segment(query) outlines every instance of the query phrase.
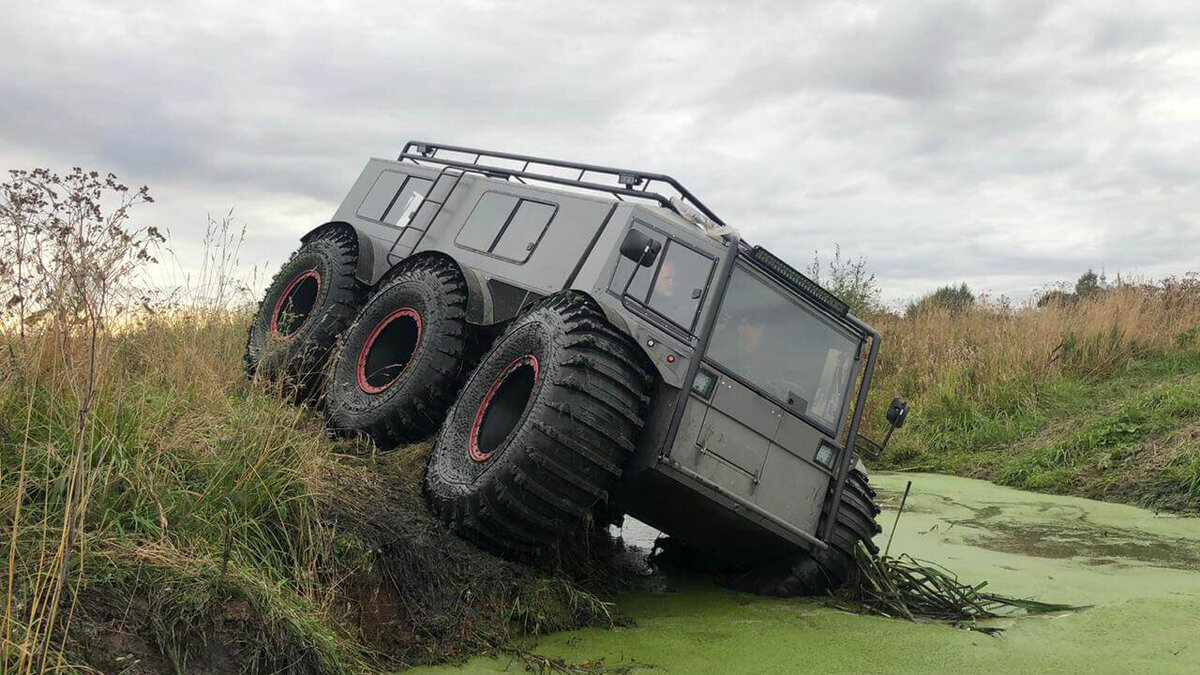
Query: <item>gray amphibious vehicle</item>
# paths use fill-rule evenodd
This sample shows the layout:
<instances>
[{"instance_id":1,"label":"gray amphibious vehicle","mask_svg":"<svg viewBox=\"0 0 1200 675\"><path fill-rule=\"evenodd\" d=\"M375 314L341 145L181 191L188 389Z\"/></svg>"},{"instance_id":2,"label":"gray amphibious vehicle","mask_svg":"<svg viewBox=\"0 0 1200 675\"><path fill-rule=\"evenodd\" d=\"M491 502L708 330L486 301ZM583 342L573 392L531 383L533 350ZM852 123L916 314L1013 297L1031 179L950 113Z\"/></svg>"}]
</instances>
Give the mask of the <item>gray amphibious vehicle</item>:
<instances>
[{"instance_id":1,"label":"gray amphibious vehicle","mask_svg":"<svg viewBox=\"0 0 1200 675\"><path fill-rule=\"evenodd\" d=\"M246 359L249 372L284 382L301 398L322 397L331 427L367 435L384 448L437 434L423 484L432 509L457 533L504 555L528 555L592 524L632 516L742 571L753 590L778 594L817 593L844 581L860 543L873 552L879 509L855 449L869 445L858 433L880 344L880 334L850 313L844 303L766 250L748 243L678 182L665 175L423 142L409 142L395 160L371 159L330 221L310 231L268 288L250 331ZM887 413L894 428L902 423L908 409L898 398Z\"/></svg>"}]
</instances>

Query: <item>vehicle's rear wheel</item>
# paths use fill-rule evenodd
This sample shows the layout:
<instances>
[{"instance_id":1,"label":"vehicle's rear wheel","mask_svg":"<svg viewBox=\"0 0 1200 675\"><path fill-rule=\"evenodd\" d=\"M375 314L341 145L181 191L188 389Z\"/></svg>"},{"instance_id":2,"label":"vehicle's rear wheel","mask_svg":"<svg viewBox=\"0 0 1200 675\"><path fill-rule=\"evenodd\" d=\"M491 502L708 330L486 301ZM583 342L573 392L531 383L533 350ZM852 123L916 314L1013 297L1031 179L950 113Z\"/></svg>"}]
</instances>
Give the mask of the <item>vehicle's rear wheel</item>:
<instances>
[{"instance_id":1,"label":"vehicle's rear wheel","mask_svg":"<svg viewBox=\"0 0 1200 675\"><path fill-rule=\"evenodd\" d=\"M855 550L861 543L872 556L878 553L878 548L871 539L882 530L875 520L881 509L874 501L877 492L870 487L867 475L861 464L851 470L846 482L831 541L825 551L801 552L764 565L734 579L733 586L738 589L765 595L783 596L822 595L839 587L849 579L855 568ZM823 532L827 521L832 494L832 487L817 531Z\"/></svg>"},{"instance_id":2,"label":"vehicle's rear wheel","mask_svg":"<svg viewBox=\"0 0 1200 675\"><path fill-rule=\"evenodd\" d=\"M357 243L353 235L341 230L327 230L298 249L276 275L267 289L249 329L244 362L249 376L259 375L284 386L288 394L302 400L314 393L323 367L338 337L354 317L360 297L360 285L354 275L357 257Z\"/></svg>"},{"instance_id":3,"label":"vehicle's rear wheel","mask_svg":"<svg viewBox=\"0 0 1200 675\"><path fill-rule=\"evenodd\" d=\"M467 288L461 272L450 262L426 257L406 264L392 279L381 286L364 305L353 325L346 331L330 365L326 387L326 405L331 428L365 433L383 448L427 437L436 431L452 402L464 375L468 342L466 316Z\"/></svg>"},{"instance_id":4,"label":"vehicle's rear wheel","mask_svg":"<svg viewBox=\"0 0 1200 675\"><path fill-rule=\"evenodd\" d=\"M520 317L498 338L463 388L438 436L426 471L425 490L435 512L458 533L487 548L502 553L526 554L585 528L619 476L644 420L648 379L642 356L626 337L609 325L591 299L569 292L547 298Z\"/></svg>"}]
</instances>

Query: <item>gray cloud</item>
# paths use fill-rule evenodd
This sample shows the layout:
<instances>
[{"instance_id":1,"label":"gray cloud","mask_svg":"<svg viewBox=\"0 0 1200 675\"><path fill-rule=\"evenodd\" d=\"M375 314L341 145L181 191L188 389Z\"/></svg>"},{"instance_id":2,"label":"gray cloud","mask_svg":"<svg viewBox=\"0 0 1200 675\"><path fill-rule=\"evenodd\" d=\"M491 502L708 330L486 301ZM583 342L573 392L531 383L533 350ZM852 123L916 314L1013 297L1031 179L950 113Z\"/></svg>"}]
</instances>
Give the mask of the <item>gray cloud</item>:
<instances>
[{"instance_id":1,"label":"gray cloud","mask_svg":"<svg viewBox=\"0 0 1200 675\"><path fill-rule=\"evenodd\" d=\"M893 300L953 281L1019 297L1049 282L1073 278L1089 267L1155 276L1200 269L1200 94L1194 74L1200 66L1200 14L1181 3L1025 2L715 2L613 5L590 3L193 3L180 7L128 1L96 5L55 0L15 5L1 18L0 157L8 165L95 166L151 186L160 199L144 216L168 224L181 255L195 255L206 211L222 212L234 205L252 229L244 258L281 260L293 246L296 235L329 216L368 156L392 156L410 136L673 173L752 238L800 265L839 241L845 254L866 256Z\"/></svg>"}]
</instances>

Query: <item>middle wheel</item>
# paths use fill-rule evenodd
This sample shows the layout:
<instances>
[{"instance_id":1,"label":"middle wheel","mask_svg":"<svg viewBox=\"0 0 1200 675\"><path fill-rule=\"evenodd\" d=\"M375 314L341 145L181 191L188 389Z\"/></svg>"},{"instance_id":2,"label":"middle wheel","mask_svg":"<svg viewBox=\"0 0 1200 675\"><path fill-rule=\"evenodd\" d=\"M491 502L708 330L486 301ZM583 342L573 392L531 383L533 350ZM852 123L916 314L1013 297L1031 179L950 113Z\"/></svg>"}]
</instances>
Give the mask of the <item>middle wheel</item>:
<instances>
[{"instance_id":1,"label":"middle wheel","mask_svg":"<svg viewBox=\"0 0 1200 675\"><path fill-rule=\"evenodd\" d=\"M352 326L345 332L327 375L326 406L331 428L364 433L383 448L427 437L437 430L453 400L464 371L467 352L466 285L459 270L451 263L431 257L410 263L380 287L364 305Z\"/></svg>"},{"instance_id":2,"label":"middle wheel","mask_svg":"<svg viewBox=\"0 0 1200 675\"><path fill-rule=\"evenodd\" d=\"M624 335L611 326L591 300L579 294L569 293L546 298L514 321L483 358L448 415L432 451L425 477L425 491L435 512L458 533L497 552L529 553L587 525L621 473L643 423L648 379L642 356Z\"/></svg>"}]
</instances>

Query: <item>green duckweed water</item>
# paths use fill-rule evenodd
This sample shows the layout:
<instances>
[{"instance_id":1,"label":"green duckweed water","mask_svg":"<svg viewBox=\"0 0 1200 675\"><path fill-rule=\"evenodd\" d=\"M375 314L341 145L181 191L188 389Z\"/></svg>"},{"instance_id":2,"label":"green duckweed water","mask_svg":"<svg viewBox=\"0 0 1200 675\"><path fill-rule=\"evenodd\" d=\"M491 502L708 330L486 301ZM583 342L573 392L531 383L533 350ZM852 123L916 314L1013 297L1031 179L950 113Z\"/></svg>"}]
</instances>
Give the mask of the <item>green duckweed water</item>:
<instances>
[{"instance_id":1,"label":"green duckweed water","mask_svg":"<svg viewBox=\"0 0 1200 675\"><path fill-rule=\"evenodd\" d=\"M1093 607L1079 612L1001 620L1006 630L1000 638L943 626L848 614L810 601L763 598L728 591L701 579L656 579L643 590L620 595L617 606L637 623L630 628L580 630L546 636L530 646L543 654L578 662L603 660L606 665L645 664L663 673L783 673L813 671L825 673L1200 673L1200 519L1163 516L1128 506L1024 492L979 481L940 475L874 475L885 510L879 544L886 543L906 480L914 486L892 544L892 553L905 552L946 566L968 582L988 581L990 590L1008 595ZM507 659L476 659L460 667L421 669L420 673L477 673L522 672L522 666Z\"/></svg>"}]
</instances>

